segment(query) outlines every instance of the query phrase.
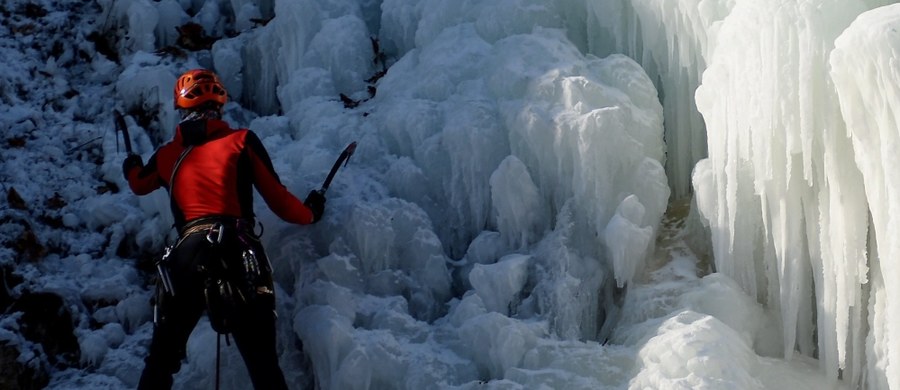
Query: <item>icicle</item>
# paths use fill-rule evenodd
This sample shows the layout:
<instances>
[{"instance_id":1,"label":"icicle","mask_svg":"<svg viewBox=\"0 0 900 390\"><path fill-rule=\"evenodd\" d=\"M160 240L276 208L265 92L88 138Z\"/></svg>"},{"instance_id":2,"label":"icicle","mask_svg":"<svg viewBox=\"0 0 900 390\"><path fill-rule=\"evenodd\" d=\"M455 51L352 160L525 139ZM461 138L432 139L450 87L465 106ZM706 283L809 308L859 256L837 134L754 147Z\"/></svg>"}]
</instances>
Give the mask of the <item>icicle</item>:
<instances>
[{"instance_id":1,"label":"icicle","mask_svg":"<svg viewBox=\"0 0 900 390\"><path fill-rule=\"evenodd\" d=\"M848 363L863 358L849 349L862 341L849 338L858 333L851 308L861 306L859 287L866 281L865 262L866 201L862 195L864 186L853 160L853 151L843 129L844 121L835 113L839 104L826 67L833 41L863 8L862 3L824 0L799 3L785 0L739 1L710 37L709 66L697 91L697 105L707 122L710 162L719 203L703 213L710 217L718 269L733 276L747 291L769 299L768 305L781 311L786 357L797 349L808 356L817 351L822 367L834 378ZM769 283L759 283L764 274L753 272L755 268L774 268L778 274L765 276ZM756 292L760 286L778 291Z\"/></svg>"}]
</instances>

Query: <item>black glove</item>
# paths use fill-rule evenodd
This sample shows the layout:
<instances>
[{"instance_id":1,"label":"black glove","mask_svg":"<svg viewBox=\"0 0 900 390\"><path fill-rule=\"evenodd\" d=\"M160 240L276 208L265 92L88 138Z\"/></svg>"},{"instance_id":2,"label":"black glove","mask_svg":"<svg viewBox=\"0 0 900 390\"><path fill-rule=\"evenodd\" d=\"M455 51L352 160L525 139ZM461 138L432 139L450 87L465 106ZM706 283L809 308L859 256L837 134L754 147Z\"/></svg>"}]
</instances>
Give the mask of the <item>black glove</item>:
<instances>
[{"instance_id":1,"label":"black glove","mask_svg":"<svg viewBox=\"0 0 900 390\"><path fill-rule=\"evenodd\" d=\"M143 163L142 159L139 155L135 154L129 154L123 162L122 166L123 174L127 182L128 179L128 174L133 168L138 167L143 167Z\"/></svg>"},{"instance_id":2,"label":"black glove","mask_svg":"<svg viewBox=\"0 0 900 390\"><path fill-rule=\"evenodd\" d=\"M312 190L308 195L304 203L305 206L310 209L313 215L313 223L318 222L321 218L324 210L326 199L323 194L316 190Z\"/></svg>"}]
</instances>

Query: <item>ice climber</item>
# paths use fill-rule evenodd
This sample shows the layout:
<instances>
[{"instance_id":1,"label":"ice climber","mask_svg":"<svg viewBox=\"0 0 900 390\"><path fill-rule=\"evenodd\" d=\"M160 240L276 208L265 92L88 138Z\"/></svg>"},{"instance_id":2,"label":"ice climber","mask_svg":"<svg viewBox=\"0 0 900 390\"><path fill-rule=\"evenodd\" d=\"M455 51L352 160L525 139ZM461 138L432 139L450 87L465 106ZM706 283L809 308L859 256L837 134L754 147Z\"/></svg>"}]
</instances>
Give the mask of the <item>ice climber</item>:
<instances>
[{"instance_id":1,"label":"ice climber","mask_svg":"<svg viewBox=\"0 0 900 390\"><path fill-rule=\"evenodd\" d=\"M226 90L216 75L209 70L195 69L182 74L175 84L174 105L181 111L183 119L176 129L174 139L157 149L145 165L139 156L131 155L123 162L123 172L133 192L142 196L164 186L169 192L172 212L179 235L170 252L158 265L163 293L158 295L156 323L138 389L169 389L186 353L186 342L205 310L216 332L231 334L247 367L254 389L286 389L286 383L277 359L275 325L275 300L271 267L255 231L252 186L256 188L269 207L282 219L295 224L313 224L321 218L326 200L320 192L313 189L303 203L289 192L279 180L266 149L254 132L247 129L233 129L221 119L223 106L228 99Z\"/></svg>"}]
</instances>

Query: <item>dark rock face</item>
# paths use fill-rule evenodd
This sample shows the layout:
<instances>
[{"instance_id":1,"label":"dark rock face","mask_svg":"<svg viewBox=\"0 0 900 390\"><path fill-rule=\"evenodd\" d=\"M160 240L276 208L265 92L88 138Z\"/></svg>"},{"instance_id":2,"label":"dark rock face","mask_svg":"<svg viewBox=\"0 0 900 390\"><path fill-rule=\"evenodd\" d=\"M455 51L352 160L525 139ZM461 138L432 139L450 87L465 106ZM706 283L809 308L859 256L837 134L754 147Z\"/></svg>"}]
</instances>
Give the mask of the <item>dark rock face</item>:
<instances>
[{"instance_id":1,"label":"dark rock face","mask_svg":"<svg viewBox=\"0 0 900 390\"><path fill-rule=\"evenodd\" d=\"M0 341L0 389L18 389L27 390L44 388L49 382L49 370L46 364L43 364L39 361L19 362L20 350L16 346L8 344L8 342Z\"/></svg>"},{"instance_id":2,"label":"dark rock face","mask_svg":"<svg viewBox=\"0 0 900 390\"><path fill-rule=\"evenodd\" d=\"M63 368L78 364L80 357L80 347L74 332L74 323L63 298L56 294L43 292L30 292L13 299L6 309L5 314L10 315L21 313L18 321L20 334L26 340L0 340L0 389L42 389L49 383L51 367Z\"/></svg>"},{"instance_id":3,"label":"dark rock face","mask_svg":"<svg viewBox=\"0 0 900 390\"><path fill-rule=\"evenodd\" d=\"M11 266L4 266L0 266L0 313L4 313L9 306L13 301L11 293L11 289L22 281L22 278L14 274Z\"/></svg>"},{"instance_id":4,"label":"dark rock face","mask_svg":"<svg viewBox=\"0 0 900 390\"><path fill-rule=\"evenodd\" d=\"M80 358L80 347L74 332L74 325L71 315L62 298L54 293L25 293L12 303L7 312L23 312L20 322L21 334L28 340L41 345L50 363L54 365L70 366L76 364Z\"/></svg>"}]
</instances>

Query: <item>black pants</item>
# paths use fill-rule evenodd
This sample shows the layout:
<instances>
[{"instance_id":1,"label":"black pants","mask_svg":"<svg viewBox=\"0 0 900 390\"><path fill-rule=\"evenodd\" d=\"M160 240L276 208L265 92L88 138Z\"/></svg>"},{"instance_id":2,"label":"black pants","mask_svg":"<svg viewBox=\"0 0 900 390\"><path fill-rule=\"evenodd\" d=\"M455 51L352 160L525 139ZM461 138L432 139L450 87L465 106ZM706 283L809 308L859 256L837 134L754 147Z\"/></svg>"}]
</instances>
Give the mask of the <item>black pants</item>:
<instances>
[{"instance_id":1,"label":"black pants","mask_svg":"<svg viewBox=\"0 0 900 390\"><path fill-rule=\"evenodd\" d=\"M210 257L217 255L223 249L240 256L241 248L233 243L220 248L212 248L204 234L198 233L187 237L174 249L170 262L170 274L174 288L174 296L166 298L160 307L160 320L155 328L138 389L172 389L173 375L178 372L186 355L186 342L207 307L203 293L204 279L197 266ZM287 389L283 374L278 363L275 332L275 299L269 285L270 292L256 294L243 309L245 312L235 317L239 319L231 324L231 332L246 366L255 390ZM261 263L268 264L261 246L257 240L249 240ZM267 276L271 281L271 271L266 267ZM228 243L238 242L229 238Z\"/></svg>"}]
</instances>

